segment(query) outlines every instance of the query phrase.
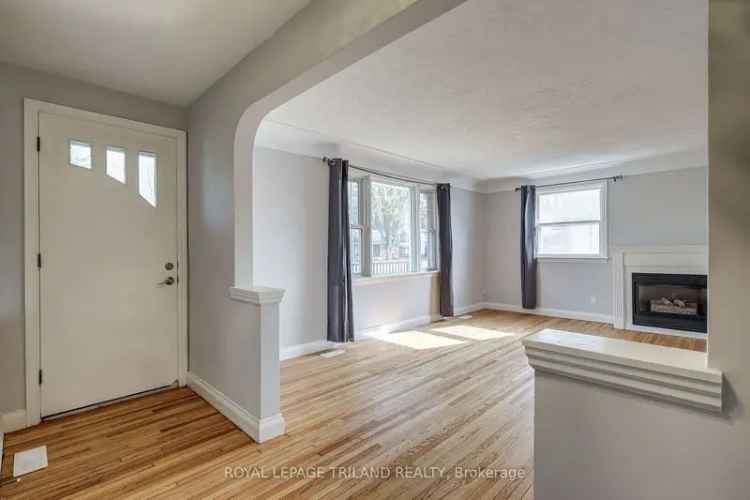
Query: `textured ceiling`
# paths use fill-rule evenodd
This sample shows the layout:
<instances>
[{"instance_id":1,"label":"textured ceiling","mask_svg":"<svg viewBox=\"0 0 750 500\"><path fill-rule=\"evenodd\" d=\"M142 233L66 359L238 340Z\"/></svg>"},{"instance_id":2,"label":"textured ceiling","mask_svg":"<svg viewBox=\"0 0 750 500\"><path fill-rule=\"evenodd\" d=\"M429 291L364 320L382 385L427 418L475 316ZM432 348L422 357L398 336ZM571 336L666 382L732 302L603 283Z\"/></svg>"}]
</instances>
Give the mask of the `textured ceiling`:
<instances>
[{"instance_id":1,"label":"textured ceiling","mask_svg":"<svg viewBox=\"0 0 750 500\"><path fill-rule=\"evenodd\" d=\"M269 37L311 0L110 0L0 0L0 60L64 76L75 78L132 94L180 105L188 105L247 54Z\"/></svg>"},{"instance_id":2,"label":"textured ceiling","mask_svg":"<svg viewBox=\"0 0 750 500\"><path fill-rule=\"evenodd\" d=\"M273 121L456 171L482 179L591 169L618 163L690 151L704 158L707 140L707 0L535 0L471 0L368 57L270 113Z\"/></svg>"}]
</instances>

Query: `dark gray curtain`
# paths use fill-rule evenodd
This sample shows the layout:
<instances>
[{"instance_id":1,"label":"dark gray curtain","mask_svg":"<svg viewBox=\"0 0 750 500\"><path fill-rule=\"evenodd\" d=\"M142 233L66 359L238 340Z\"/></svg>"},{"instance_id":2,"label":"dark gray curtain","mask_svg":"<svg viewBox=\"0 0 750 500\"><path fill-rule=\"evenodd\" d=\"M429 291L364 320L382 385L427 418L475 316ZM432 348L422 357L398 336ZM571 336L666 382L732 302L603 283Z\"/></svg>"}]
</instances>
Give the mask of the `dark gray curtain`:
<instances>
[{"instance_id":1,"label":"dark gray curtain","mask_svg":"<svg viewBox=\"0 0 750 500\"><path fill-rule=\"evenodd\" d=\"M348 342L354 340L353 325L351 267L349 228L348 193L348 161L338 158L327 160L330 169L329 188L329 209L327 297L327 340L335 342Z\"/></svg>"},{"instance_id":2,"label":"dark gray curtain","mask_svg":"<svg viewBox=\"0 0 750 500\"><path fill-rule=\"evenodd\" d=\"M437 203L439 222L438 232L439 236L440 266L440 314L445 317L449 317L454 315L452 279L452 239L451 216L451 207L450 184L437 184Z\"/></svg>"},{"instance_id":3,"label":"dark gray curtain","mask_svg":"<svg viewBox=\"0 0 750 500\"><path fill-rule=\"evenodd\" d=\"M535 186L521 186L521 270L522 304L523 308L530 309L536 308L537 302L537 261L534 253L536 233L535 228L536 199L535 194Z\"/></svg>"}]
</instances>

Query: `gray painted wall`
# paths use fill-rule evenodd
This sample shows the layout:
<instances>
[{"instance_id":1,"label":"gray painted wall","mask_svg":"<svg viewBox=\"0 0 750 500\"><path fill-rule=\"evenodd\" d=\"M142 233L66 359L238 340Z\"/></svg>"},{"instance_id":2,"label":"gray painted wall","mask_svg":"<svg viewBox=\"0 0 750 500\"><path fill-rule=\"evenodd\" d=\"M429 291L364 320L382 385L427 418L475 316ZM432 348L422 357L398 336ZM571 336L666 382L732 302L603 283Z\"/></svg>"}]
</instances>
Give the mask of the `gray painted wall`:
<instances>
[{"instance_id":1,"label":"gray painted wall","mask_svg":"<svg viewBox=\"0 0 750 500\"><path fill-rule=\"evenodd\" d=\"M707 168L702 167L647 174L626 176L623 180L610 184L608 194L608 233L610 249L616 246L639 245L703 245L707 243ZM487 195L487 301L520 306L520 240L520 195L511 190ZM611 316L611 270L609 262L548 262L540 261L538 275L539 307Z\"/></svg>"},{"instance_id":2,"label":"gray painted wall","mask_svg":"<svg viewBox=\"0 0 750 500\"><path fill-rule=\"evenodd\" d=\"M268 149L255 148L256 210L256 271L259 282L286 290L280 309L281 348L323 340L326 336L326 286L328 207L328 167L317 159ZM430 276L415 276L382 283L355 285L353 292L355 329L359 330L438 315L438 279ZM484 215L482 194L454 188L452 192L452 209L454 240L454 298L457 308L483 302Z\"/></svg>"},{"instance_id":3,"label":"gray painted wall","mask_svg":"<svg viewBox=\"0 0 750 500\"><path fill-rule=\"evenodd\" d=\"M0 413L25 408L24 328L23 227L23 98L29 98L178 129L187 129L187 110L136 97L74 80L55 76L15 66L0 63L0 209L0 382Z\"/></svg>"},{"instance_id":4,"label":"gray painted wall","mask_svg":"<svg viewBox=\"0 0 750 500\"><path fill-rule=\"evenodd\" d=\"M536 376L535 453L535 496L540 500L561 500L585 498L660 500L747 500L750 489L750 413L750 338L747 333L750 319L747 285L750 280L750 197L746 194L750 183L750 143L746 140L750 130L750 67L747 63L750 41L746 21L750 16L750 4L743 0L711 0L710 5L709 72L709 217L710 224L709 283L710 295L708 364L723 371L725 376L724 411L722 415L712 415L555 376Z\"/></svg>"},{"instance_id":5,"label":"gray painted wall","mask_svg":"<svg viewBox=\"0 0 750 500\"><path fill-rule=\"evenodd\" d=\"M263 386L260 374L253 368L261 365L257 350L251 346L259 344L257 314L246 304L234 302L228 298L228 288L234 285L234 249L235 245L234 180L235 135L247 129L238 129L241 117L249 109L257 127L265 113L337 71L459 4L463 0L320 0L309 4L270 38L241 61L196 101L190 111L189 157L190 297L190 370L211 384L252 414L261 417L260 391L262 386L269 391L280 389ZM237 283L241 286L269 285L254 279L254 283ZM241 356L231 349L243 346ZM251 262L244 262L245 266L259 268ZM252 150L252 141L247 141L246 148ZM249 246L254 246L253 241L242 241Z\"/></svg>"}]
</instances>

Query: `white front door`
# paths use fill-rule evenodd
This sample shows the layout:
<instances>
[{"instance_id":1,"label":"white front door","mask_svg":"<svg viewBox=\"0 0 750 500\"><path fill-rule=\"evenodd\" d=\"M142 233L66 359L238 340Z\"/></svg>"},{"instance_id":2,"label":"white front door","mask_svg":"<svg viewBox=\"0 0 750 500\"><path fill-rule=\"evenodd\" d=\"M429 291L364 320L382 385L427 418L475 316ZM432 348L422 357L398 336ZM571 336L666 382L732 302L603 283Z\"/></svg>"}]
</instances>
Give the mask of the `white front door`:
<instances>
[{"instance_id":1,"label":"white front door","mask_svg":"<svg viewBox=\"0 0 750 500\"><path fill-rule=\"evenodd\" d=\"M39 156L39 181L40 313L41 415L46 416L172 384L178 379L178 325L177 142L175 138L66 115L39 112L39 133L42 147Z\"/></svg>"}]
</instances>

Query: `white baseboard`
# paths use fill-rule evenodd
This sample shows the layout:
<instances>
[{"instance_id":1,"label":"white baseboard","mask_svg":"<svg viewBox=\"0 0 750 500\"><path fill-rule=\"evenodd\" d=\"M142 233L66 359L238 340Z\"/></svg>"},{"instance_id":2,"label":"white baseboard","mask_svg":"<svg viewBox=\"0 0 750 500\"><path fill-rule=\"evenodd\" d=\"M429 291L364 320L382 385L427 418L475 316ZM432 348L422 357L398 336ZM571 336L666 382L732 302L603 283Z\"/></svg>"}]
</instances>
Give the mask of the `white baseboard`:
<instances>
[{"instance_id":1,"label":"white baseboard","mask_svg":"<svg viewBox=\"0 0 750 500\"><path fill-rule=\"evenodd\" d=\"M370 337L374 334L390 333L401 330L423 326L438 320L442 318L438 313L433 315L425 315L410 319L397 322L389 323L357 330L355 333L355 338L363 338Z\"/></svg>"},{"instance_id":2,"label":"white baseboard","mask_svg":"<svg viewBox=\"0 0 750 500\"><path fill-rule=\"evenodd\" d=\"M488 309L521 313L535 315L548 316L569 319L607 323L610 324L614 321L612 316L603 314L550 308L524 309L522 306L510 304L494 303L486 303L482 305Z\"/></svg>"},{"instance_id":3,"label":"white baseboard","mask_svg":"<svg viewBox=\"0 0 750 500\"><path fill-rule=\"evenodd\" d=\"M216 388L193 373L187 372L187 385L258 443L261 443L284 434L285 430L285 421L280 413L267 418L259 419L253 415Z\"/></svg>"},{"instance_id":4,"label":"white baseboard","mask_svg":"<svg viewBox=\"0 0 750 500\"><path fill-rule=\"evenodd\" d=\"M362 338L370 337L374 334L392 333L396 331L424 326L442 319L441 314L434 314L430 315L425 315L410 319L361 329L355 332L355 337ZM482 303L477 303L466 306L454 307L454 315L458 316L477 311L486 308L486 304Z\"/></svg>"},{"instance_id":5,"label":"white baseboard","mask_svg":"<svg viewBox=\"0 0 750 500\"><path fill-rule=\"evenodd\" d=\"M26 414L26 409L20 409L10 412L0 414L0 432L8 433L16 431L27 427Z\"/></svg>"},{"instance_id":6,"label":"white baseboard","mask_svg":"<svg viewBox=\"0 0 750 500\"><path fill-rule=\"evenodd\" d=\"M486 308L486 304L482 303L477 303L472 305L456 307L454 309L454 315L457 316L463 315L475 312Z\"/></svg>"},{"instance_id":7,"label":"white baseboard","mask_svg":"<svg viewBox=\"0 0 750 500\"><path fill-rule=\"evenodd\" d=\"M280 352L280 360L286 360L334 348L336 344L325 340L321 340L303 344L292 345L292 346L282 348Z\"/></svg>"}]
</instances>

